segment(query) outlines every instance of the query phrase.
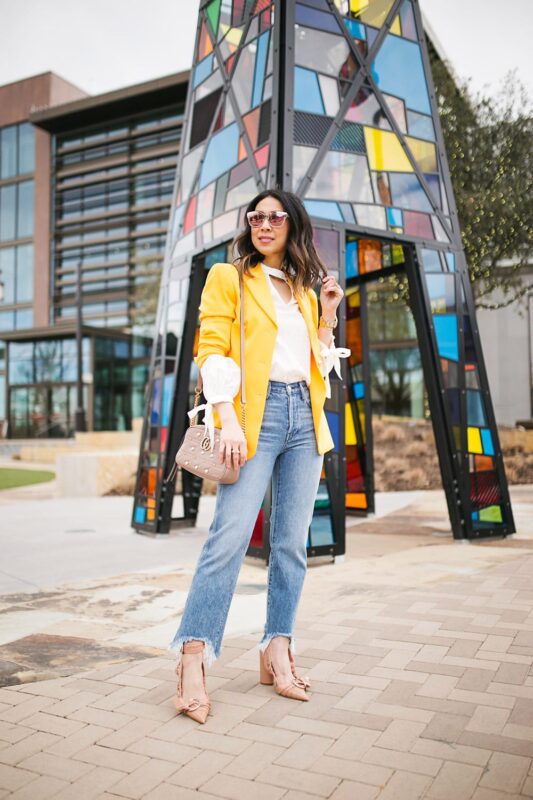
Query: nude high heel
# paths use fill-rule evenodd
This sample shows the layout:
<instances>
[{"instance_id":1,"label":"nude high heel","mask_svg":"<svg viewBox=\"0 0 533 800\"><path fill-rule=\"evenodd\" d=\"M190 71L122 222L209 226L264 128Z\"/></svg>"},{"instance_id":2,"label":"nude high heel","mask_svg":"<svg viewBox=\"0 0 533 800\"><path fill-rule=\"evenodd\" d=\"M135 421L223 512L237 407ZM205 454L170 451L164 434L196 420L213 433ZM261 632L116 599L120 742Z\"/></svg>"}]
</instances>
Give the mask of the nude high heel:
<instances>
[{"instance_id":1,"label":"nude high heel","mask_svg":"<svg viewBox=\"0 0 533 800\"><path fill-rule=\"evenodd\" d=\"M184 699L183 694L182 676L183 668L183 658L180 658L175 669L177 676L177 695L175 698L175 705L178 713L184 713L192 719L202 724L206 722L211 706L207 693L204 663L202 662L202 673L204 690L207 697L207 702L202 702L196 698ZM185 654L201 652L204 648L204 642L187 642L183 644L182 655Z\"/></svg>"},{"instance_id":2,"label":"nude high heel","mask_svg":"<svg viewBox=\"0 0 533 800\"><path fill-rule=\"evenodd\" d=\"M277 693L288 698L305 701L309 700L305 690L309 683L308 679L302 679L297 676L294 669L294 661L291 661L291 669L293 673L292 681L282 686L279 682L271 661L269 650L269 645L265 650L260 652L260 683L264 685L273 685Z\"/></svg>"}]
</instances>

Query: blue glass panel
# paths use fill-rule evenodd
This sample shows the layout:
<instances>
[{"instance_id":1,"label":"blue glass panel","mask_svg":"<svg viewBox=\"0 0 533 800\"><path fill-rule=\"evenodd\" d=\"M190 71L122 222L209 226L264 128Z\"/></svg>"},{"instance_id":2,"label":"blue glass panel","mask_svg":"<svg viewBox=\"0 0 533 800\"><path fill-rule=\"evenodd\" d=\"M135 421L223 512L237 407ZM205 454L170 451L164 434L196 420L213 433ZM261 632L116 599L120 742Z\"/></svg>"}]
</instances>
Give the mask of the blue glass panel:
<instances>
[{"instance_id":1,"label":"blue glass panel","mask_svg":"<svg viewBox=\"0 0 533 800\"><path fill-rule=\"evenodd\" d=\"M238 157L239 131L237 123L232 124L213 135L208 142L200 174L200 188L202 188L221 175L226 172L237 163Z\"/></svg>"},{"instance_id":2,"label":"blue glass panel","mask_svg":"<svg viewBox=\"0 0 533 800\"><path fill-rule=\"evenodd\" d=\"M412 173L389 172L389 184L394 205L417 211L428 212L432 212L432 206L416 175Z\"/></svg>"},{"instance_id":3,"label":"blue glass panel","mask_svg":"<svg viewBox=\"0 0 533 800\"><path fill-rule=\"evenodd\" d=\"M458 350L457 320L456 315L437 314L432 317L437 341L438 352L441 357L457 361L459 357Z\"/></svg>"},{"instance_id":4,"label":"blue glass panel","mask_svg":"<svg viewBox=\"0 0 533 800\"><path fill-rule=\"evenodd\" d=\"M427 272L442 272L442 266L439 255L439 251L425 248L421 248L421 252L422 256L424 271Z\"/></svg>"},{"instance_id":5,"label":"blue glass panel","mask_svg":"<svg viewBox=\"0 0 533 800\"><path fill-rule=\"evenodd\" d=\"M259 38L257 48L252 99L252 108L260 104L262 99L262 95L266 62L268 50L269 35L269 31L265 31Z\"/></svg>"},{"instance_id":6,"label":"blue glass panel","mask_svg":"<svg viewBox=\"0 0 533 800\"><path fill-rule=\"evenodd\" d=\"M333 531L330 513L329 511L314 515L311 522L311 543L313 546L330 545L334 543ZM322 492L327 492L326 486L320 488L318 498Z\"/></svg>"},{"instance_id":7,"label":"blue glass panel","mask_svg":"<svg viewBox=\"0 0 533 800\"><path fill-rule=\"evenodd\" d=\"M386 212L389 225L397 227L403 227L403 215L401 210L396 208L387 207Z\"/></svg>"},{"instance_id":8,"label":"blue glass panel","mask_svg":"<svg viewBox=\"0 0 533 800\"><path fill-rule=\"evenodd\" d=\"M381 90L405 99L407 107L425 114L431 114L431 110L420 50L418 44L396 36L388 34L382 44L372 65L372 75Z\"/></svg>"},{"instance_id":9,"label":"blue glass panel","mask_svg":"<svg viewBox=\"0 0 533 800\"><path fill-rule=\"evenodd\" d=\"M193 89L197 86L210 75L213 69L213 64L214 54L212 53L198 63L194 69L193 78Z\"/></svg>"},{"instance_id":10,"label":"blue glass panel","mask_svg":"<svg viewBox=\"0 0 533 800\"><path fill-rule=\"evenodd\" d=\"M440 188L440 179L438 175L430 173L423 173L426 181L428 185L433 199L437 206L442 209L442 204Z\"/></svg>"},{"instance_id":11,"label":"blue glass panel","mask_svg":"<svg viewBox=\"0 0 533 800\"><path fill-rule=\"evenodd\" d=\"M492 456L494 455L494 448L490 429L485 428L481 428L481 436L484 454Z\"/></svg>"},{"instance_id":12,"label":"blue glass panel","mask_svg":"<svg viewBox=\"0 0 533 800\"><path fill-rule=\"evenodd\" d=\"M484 411L482 398L480 392L471 390L466 390L467 420L467 425L472 426L482 427L487 425Z\"/></svg>"},{"instance_id":13,"label":"blue glass panel","mask_svg":"<svg viewBox=\"0 0 533 800\"><path fill-rule=\"evenodd\" d=\"M340 28L333 14L326 12L319 11L297 3L296 5L295 20L296 24L301 24L321 30L336 33L341 33Z\"/></svg>"},{"instance_id":14,"label":"blue glass panel","mask_svg":"<svg viewBox=\"0 0 533 800\"><path fill-rule=\"evenodd\" d=\"M306 111L313 113L324 114L325 110L322 99L317 74L313 71L301 67L295 66L295 73L294 98L294 106L296 110Z\"/></svg>"},{"instance_id":15,"label":"blue glass panel","mask_svg":"<svg viewBox=\"0 0 533 800\"><path fill-rule=\"evenodd\" d=\"M355 398L357 400L364 398L364 383L362 382L358 382L353 385L353 386Z\"/></svg>"},{"instance_id":16,"label":"blue glass panel","mask_svg":"<svg viewBox=\"0 0 533 800\"><path fill-rule=\"evenodd\" d=\"M455 253L445 252L445 256L449 271L451 272L455 272Z\"/></svg>"},{"instance_id":17,"label":"blue glass panel","mask_svg":"<svg viewBox=\"0 0 533 800\"><path fill-rule=\"evenodd\" d=\"M138 523L144 523L146 520L146 509L142 507L138 506L136 506L134 514L134 521Z\"/></svg>"},{"instance_id":18,"label":"blue glass panel","mask_svg":"<svg viewBox=\"0 0 533 800\"><path fill-rule=\"evenodd\" d=\"M169 426L170 411L170 407L174 385L174 376L172 373L164 375L163 403L162 401L161 424L163 426Z\"/></svg>"},{"instance_id":19,"label":"blue glass panel","mask_svg":"<svg viewBox=\"0 0 533 800\"><path fill-rule=\"evenodd\" d=\"M349 203L339 203L339 204L344 220L351 223L355 223L355 218L352 207Z\"/></svg>"},{"instance_id":20,"label":"blue glass panel","mask_svg":"<svg viewBox=\"0 0 533 800\"><path fill-rule=\"evenodd\" d=\"M307 211L311 216L319 217L336 221L342 222L342 216L337 203L328 201L304 200L304 204Z\"/></svg>"},{"instance_id":21,"label":"blue glass panel","mask_svg":"<svg viewBox=\"0 0 533 800\"><path fill-rule=\"evenodd\" d=\"M358 245L357 241L349 241L346 243L345 262L345 273L346 279L356 277L358 274Z\"/></svg>"},{"instance_id":22,"label":"blue glass panel","mask_svg":"<svg viewBox=\"0 0 533 800\"><path fill-rule=\"evenodd\" d=\"M407 110L407 118L409 135L428 140L435 141L435 135L432 118L426 115L422 115L413 111Z\"/></svg>"},{"instance_id":23,"label":"blue glass panel","mask_svg":"<svg viewBox=\"0 0 533 800\"><path fill-rule=\"evenodd\" d=\"M449 274L440 272L442 273L430 273L426 275L426 283L431 306L432 313L443 313L456 311L455 286L455 277Z\"/></svg>"},{"instance_id":24,"label":"blue glass panel","mask_svg":"<svg viewBox=\"0 0 533 800\"><path fill-rule=\"evenodd\" d=\"M325 412L328 423L330 430L334 443L334 452L339 452L339 414L332 412L326 410Z\"/></svg>"},{"instance_id":25,"label":"blue glass panel","mask_svg":"<svg viewBox=\"0 0 533 800\"><path fill-rule=\"evenodd\" d=\"M377 36L378 32L379 31L375 28L370 26L367 26L367 32L368 48L369 50L372 46Z\"/></svg>"},{"instance_id":26,"label":"blue glass panel","mask_svg":"<svg viewBox=\"0 0 533 800\"><path fill-rule=\"evenodd\" d=\"M153 383L152 398L151 406L150 421L152 425L158 425L159 421L159 402L161 382L160 378L156 378Z\"/></svg>"},{"instance_id":27,"label":"blue glass panel","mask_svg":"<svg viewBox=\"0 0 533 800\"><path fill-rule=\"evenodd\" d=\"M359 22L354 20L344 18L344 22L348 30L353 37L362 40L366 40L366 33L365 26Z\"/></svg>"}]
</instances>

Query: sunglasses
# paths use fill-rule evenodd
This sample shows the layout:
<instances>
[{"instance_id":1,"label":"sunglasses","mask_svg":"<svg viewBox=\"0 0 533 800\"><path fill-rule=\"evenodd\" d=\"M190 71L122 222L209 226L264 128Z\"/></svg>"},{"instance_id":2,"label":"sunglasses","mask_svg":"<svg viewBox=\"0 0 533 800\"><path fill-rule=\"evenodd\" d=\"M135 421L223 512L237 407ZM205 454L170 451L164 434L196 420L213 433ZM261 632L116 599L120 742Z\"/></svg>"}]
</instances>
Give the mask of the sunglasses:
<instances>
[{"instance_id":1,"label":"sunglasses","mask_svg":"<svg viewBox=\"0 0 533 800\"><path fill-rule=\"evenodd\" d=\"M272 211L267 214L261 211L251 211L246 214L250 226L255 228L260 227L267 218L272 227L281 227L288 216L288 213L284 211Z\"/></svg>"}]
</instances>

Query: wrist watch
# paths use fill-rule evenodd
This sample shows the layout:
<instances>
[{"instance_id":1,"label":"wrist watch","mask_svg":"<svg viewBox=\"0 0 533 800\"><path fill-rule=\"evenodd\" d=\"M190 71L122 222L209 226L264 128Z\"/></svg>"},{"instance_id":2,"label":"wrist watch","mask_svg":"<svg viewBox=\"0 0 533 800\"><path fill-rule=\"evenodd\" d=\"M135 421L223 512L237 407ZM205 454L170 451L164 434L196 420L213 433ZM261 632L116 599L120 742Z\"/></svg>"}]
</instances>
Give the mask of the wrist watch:
<instances>
[{"instance_id":1,"label":"wrist watch","mask_svg":"<svg viewBox=\"0 0 533 800\"><path fill-rule=\"evenodd\" d=\"M337 328L338 320L336 316L333 320L328 320L326 319L322 316L320 316L319 323L319 327L324 328L333 329Z\"/></svg>"}]
</instances>

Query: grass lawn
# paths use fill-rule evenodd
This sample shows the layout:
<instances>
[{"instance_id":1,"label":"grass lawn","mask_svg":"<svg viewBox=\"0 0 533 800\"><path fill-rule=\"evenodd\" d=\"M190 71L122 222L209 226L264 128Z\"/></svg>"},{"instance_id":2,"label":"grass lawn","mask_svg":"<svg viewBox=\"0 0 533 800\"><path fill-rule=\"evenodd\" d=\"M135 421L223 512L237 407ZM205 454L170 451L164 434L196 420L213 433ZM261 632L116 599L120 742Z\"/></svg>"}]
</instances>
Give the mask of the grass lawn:
<instances>
[{"instance_id":1,"label":"grass lawn","mask_svg":"<svg viewBox=\"0 0 533 800\"><path fill-rule=\"evenodd\" d=\"M0 490L14 488L49 481L55 479L55 473L50 471L16 468L0 468Z\"/></svg>"}]
</instances>

